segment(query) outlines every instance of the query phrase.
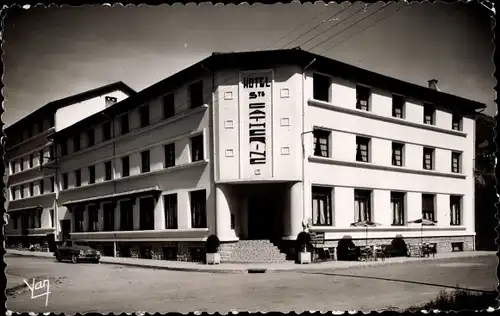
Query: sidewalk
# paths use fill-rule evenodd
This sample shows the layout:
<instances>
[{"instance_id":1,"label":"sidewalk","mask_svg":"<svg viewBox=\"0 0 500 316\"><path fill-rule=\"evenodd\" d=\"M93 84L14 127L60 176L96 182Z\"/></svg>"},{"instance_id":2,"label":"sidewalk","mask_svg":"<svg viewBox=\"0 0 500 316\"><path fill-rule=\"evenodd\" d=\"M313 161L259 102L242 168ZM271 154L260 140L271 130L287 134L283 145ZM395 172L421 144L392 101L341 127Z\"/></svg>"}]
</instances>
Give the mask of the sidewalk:
<instances>
[{"instance_id":1,"label":"sidewalk","mask_svg":"<svg viewBox=\"0 0 500 316\"><path fill-rule=\"evenodd\" d=\"M355 267L364 267L402 263L418 261L424 261L485 256L494 256L497 254L493 251L472 251L468 252L457 252L437 254L435 257L425 258L410 258L406 257L390 258L383 260L365 262L337 261L333 261L301 265L290 261L283 263L250 263L246 264L242 263L223 263L219 265L208 265L199 263L161 260L130 258L114 257L102 257L100 262L103 264L114 264L146 268L171 270L178 271L221 273L284 272L293 271L328 270L354 268ZM56 259L51 252L32 252L7 249L6 254L36 257L43 257L54 260Z\"/></svg>"}]
</instances>

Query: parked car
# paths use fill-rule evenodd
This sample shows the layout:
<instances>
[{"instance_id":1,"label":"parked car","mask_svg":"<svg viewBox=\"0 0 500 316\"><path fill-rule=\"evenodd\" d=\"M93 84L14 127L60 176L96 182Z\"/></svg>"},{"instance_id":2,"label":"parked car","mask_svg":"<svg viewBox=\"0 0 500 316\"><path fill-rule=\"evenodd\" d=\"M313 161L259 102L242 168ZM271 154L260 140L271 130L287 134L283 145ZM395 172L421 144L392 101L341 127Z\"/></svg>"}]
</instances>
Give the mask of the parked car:
<instances>
[{"instance_id":1,"label":"parked car","mask_svg":"<svg viewBox=\"0 0 500 316\"><path fill-rule=\"evenodd\" d=\"M71 262L76 263L86 261L97 263L99 262L101 256L100 252L92 248L85 242L79 241L75 241L67 240L62 243L57 249L54 254L57 260L57 261L61 262L63 260L71 260Z\"/></svg>"}]
</instances>

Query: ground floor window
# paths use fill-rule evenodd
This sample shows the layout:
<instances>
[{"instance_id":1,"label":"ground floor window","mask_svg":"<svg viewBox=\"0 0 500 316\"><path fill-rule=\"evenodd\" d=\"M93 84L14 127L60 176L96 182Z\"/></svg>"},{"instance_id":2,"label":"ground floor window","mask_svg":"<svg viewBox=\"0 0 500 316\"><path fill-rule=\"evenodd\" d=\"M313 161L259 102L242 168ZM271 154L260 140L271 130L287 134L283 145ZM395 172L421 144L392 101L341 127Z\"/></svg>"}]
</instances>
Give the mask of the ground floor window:
<instances>
[{"instance_id":1,"label":"ground floor window","mask_svg":"<svg viewBox=\"0 0 500 316\"><path fill-rule=\"evenodd\" d=\"M55 227L54 222L55 224L55 217L54 219L55 214L54 213L54 209L50 209L49 211L51 222L51 227Z\"/></svg>"},{"instance_id":2,"label":"ground floor window","mask_svg":"<svg viewBox=\"0 0 500 316\"><path fill-rule=\"evenodd\" d=\"M83 225L84 221L83 214L83 208L81 207L76 207L73 209L74 219L74 231L77 232L82 232L84 231L84 227Z\"/></svg>"},{"instance_id":3,"label":"ground floor window","mask_svg":"<svg viewBox=\"0 0 500 316\"><path fill-rule=\"evenodd\" d=\"M461 225L461 196L451 196L450 199L450 225Z\"/></svg>"},{"instance_id":4,"label":"ground floor window","mask_svg":"<svg viewBox=\"0 0 500 316\"><path fill-rule=\"evenodd\" d=\"M104 203L103 206L103 219L104 221L103 226L103 230L106 231L114 231L115 213L115 209L113 204L111 203Z\"/></svg>"},{"instance_id":5,"label":"ground floor window","mask_svg":"<svg viewBox=\"0 0 500 316\"><path fill-rule=\"evenodd\" d=\"M422 215L423 219L432 220L430 221L435 221L434 216L435 218L434 209L434 204L435 196L430 194L423 194L422 197Z\"/></svg>"},{"instance_id":6,"label":"ground floor window","mask_svg":"<svg viewBox=\"0 0 500 316\"><path fill-rule=\"evenodd\" d=\"M191 222L192 228L207 228L206 207L206 190L199 190L190 192L191 216Z\"/></svg>"},{"instance_id":7,"label":"ground floor window","mask_svg":"<svg viewBox=\"0 0 500 316\"><path fill-rule=\"evenodd\" d=\"M325 187L312 187L312 215L313 225L322 226L328 225L332 225L332 202L331 204L332 196L332 189Z\"/></svg>"},{"instance_id":8,"label":"ground floor window","mask_svg":"<svg viewBox=\"0 0 500 316\"><path fill-rule=\"evenodd\" d=\"M90 232L94 232L98 231L98 206L96 205L89 205L88 208L89 229Z\"/></svg>"},{"instance_id":9,"label":"ground floor window","mask_svg":"<svg viewBox=\"0 0 500 316\"><path fill-rule=\"evenodd\" d=\"M165 228L168 229L177 229L178 225L177 224L177 194L171 194L167 195L164 195Z\"/></svg>"},{"instance_id":10,"label":"ground floor window","mask_svg":"<svg viewBox=\"0 0 500 316\"><path fill-rule=\"evenodd\" d=\"M355 222L370 221L372 220L371 211L371 191L367 190L355 190Z\"/></svg>"},{"instance_id":11,"label":"ground floor window","mask_svg":"<svg viewBox=\"0 0 500 316\"><path fill-rule=\"evenodd\" d=\"M152 198L144 198L140 199L140 206L139 204L140 210L140 229L143 230L154 230L154 213L155 203L154 198L150 197Z\"/></svg>"},{"instance_id":12,"label":"ground floor window","mask_svg":"<svg viewBox=\"0 0 500 316\"><path fill-rule=\"evenodd\" d=\"M133 230L133 206L132 201L128 200L130 201L124 201L120 202L120 229L123 231L129 231Z\"/></svg>"},{"instance_id":13,"label":"ground floor window","mask_svg":"<svg viewBox=\"0 0 500 316\"><path fill-rule=\"evenodd\" d=\"M400 192L391 192L391 206L393 217L393 225L404 225L405 221L404 210L404 197L405 197L404 193Z\"/></svg>"}]
</instances>

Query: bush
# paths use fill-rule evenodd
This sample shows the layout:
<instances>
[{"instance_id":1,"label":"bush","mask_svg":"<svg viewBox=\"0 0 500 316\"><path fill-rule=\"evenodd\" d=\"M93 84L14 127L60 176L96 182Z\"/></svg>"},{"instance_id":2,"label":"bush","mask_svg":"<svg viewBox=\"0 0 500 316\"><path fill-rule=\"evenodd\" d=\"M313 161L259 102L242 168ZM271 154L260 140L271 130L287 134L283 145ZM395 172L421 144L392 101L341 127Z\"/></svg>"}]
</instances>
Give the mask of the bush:
<instances>
[{"instance_id":1,"label":"bush","mask_svg":"<svg viewBox=\"0 0 500 316\"><path fill-rule=\"evenodd\" d=\"M344 237L338 241L337 250L337 260L342 261L357 260L357 255L356 246L350 237Z\"/></svg>"},{"instance_id":2,"label":"bush","mask_svg":"<svg viewBox=\"0 0 500 316\"><path fill-rule=\"evenodd\" d=\"M206 253L217 253L218 249L220 245L220 241L218 237L215 235L211 235L207 238L206 243Z\"/></svg>"},{"instance_id":3,"label":"bush","mask_svg":"<svg viewBox=\"0 0 500 316\"><path fill-rule=\"evenodd\" d=\"M307 232L302 232L298 234L297 239L297 249L300 253L301 252L304 250L305 247L307 250L307 246L311 243L311 235Z\"/></svg>"},{"instance_id":4,"label":"bush","mask_svg":"<svg viewBox=\"0 0 500 316\"><path fill-rule=\"evenodd\" d=\"M433 310L436 309L444 311L451 310L483 310L489 307L495 307L497 303L496 299L498 294L494 291L486 292L473 292L460 289L457 289L450 293L443 290L441 291L436 299L428 303L421 306L412 306L407 311Z\"/></svg>"},{"instance_id":5,"label":"bush","mask_svg":"<svg viewBox=\"0 0 500 316\"><path fill-rule=\"evenodd\" d=\"M391 251L390 255L394 257L396 257L407 256L408 250L406 243L401 235L398 235L392 240L391 245Z\"/></svg>"}]
</instances>

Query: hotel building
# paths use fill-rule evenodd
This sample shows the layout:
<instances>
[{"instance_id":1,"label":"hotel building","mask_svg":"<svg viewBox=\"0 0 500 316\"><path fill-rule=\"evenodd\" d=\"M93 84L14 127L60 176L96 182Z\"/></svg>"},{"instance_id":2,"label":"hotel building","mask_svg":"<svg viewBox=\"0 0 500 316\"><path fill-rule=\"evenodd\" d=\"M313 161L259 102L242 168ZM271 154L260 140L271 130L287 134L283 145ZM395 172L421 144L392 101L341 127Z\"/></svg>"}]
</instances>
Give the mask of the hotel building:
<instances>
[{"instance_id":1,"label":"hotel building","mask_svg":"<svg viewBox=\"0 0 500 316\"><path fill-rule=\"evenodd\" d=\"M356 244L390 243L396 235L402 235L407 243L436 242L438 252L452 251L452 247L467 250L474 250L474 116L483 104L438 91L435 80L425 87L397 80L298 49L231 53L217 53L117 103L78 121L71 121L55 133L58 179L57 222L70 221L71 239L88 241L107 255L139 257L173 260L201 260L204 240L213 233L219 237L223 262L282 262L306 222L312 223L311 231L324 233L325 243L322 247L335 247L340 239L350 236ZM369 220L380 224L368 230L362 227L350 227L353 222ZM435 225L422 227L410 222L422 218L433 220ZM56 122L66 120L58 110L55 115Z\"/></svg>"}]
</instances>

